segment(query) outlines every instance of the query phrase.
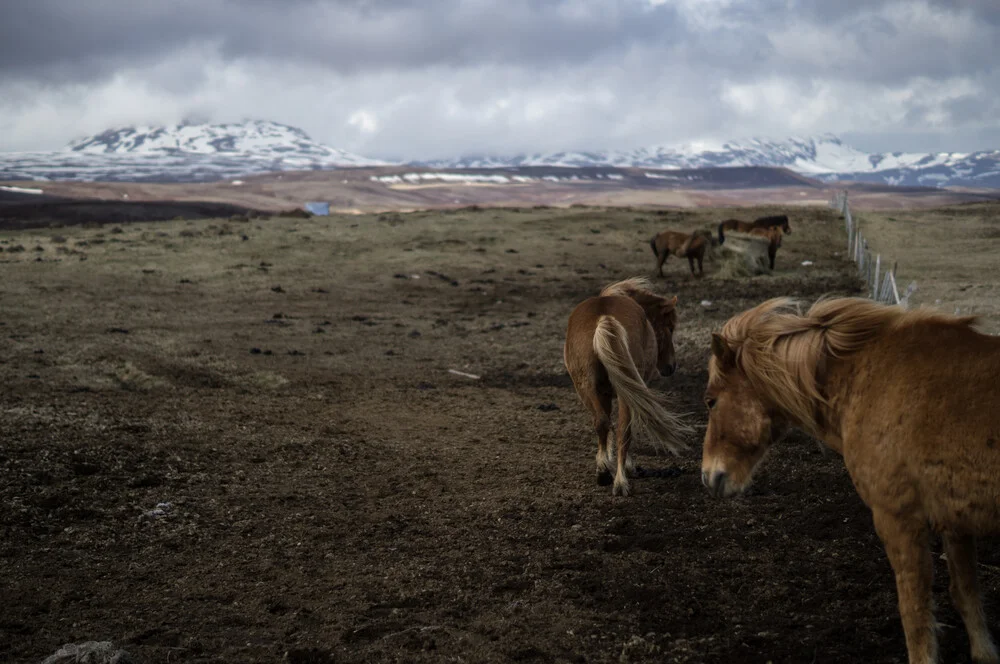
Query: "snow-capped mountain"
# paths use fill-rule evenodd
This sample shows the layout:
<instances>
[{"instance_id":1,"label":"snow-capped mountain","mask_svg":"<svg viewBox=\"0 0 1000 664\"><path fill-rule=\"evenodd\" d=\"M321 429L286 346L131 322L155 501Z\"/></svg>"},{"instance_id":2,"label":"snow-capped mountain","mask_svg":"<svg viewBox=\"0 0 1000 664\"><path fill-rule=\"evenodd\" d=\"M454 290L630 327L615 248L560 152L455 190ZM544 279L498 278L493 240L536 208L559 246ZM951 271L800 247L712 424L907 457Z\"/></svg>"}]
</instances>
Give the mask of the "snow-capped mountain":
<instances>
[{"instance_id":1,"label":"snow-capped mountain","mask_svg":"<svg viewBox=\"0 0 1000 664\"><path fill-rule=\"evenodd\" d=\"M321 170L351 167L383 165L387 162L367 158L315 142L302 130L273 122L250 121L236 124L184 124L161 127L130 127L111 129L100 134L72 142L65 150L57 152L0 153L0 179L59 180L167 181L186 182L208 181L268 172L292 170Z\"/></svg>"},{"instance_id":2,"label":"snow-capped mountain","mask_svg":"<svg viewBox=\"0 0 1000 664\"><path fill-rule=\"evenodd\" d=\"M287 159L291 158L325 162L335 165L377 165L385 163L356 155L315 142L302 130L273 122L251 121L237 124L185 124L162 127L130 127L108 130L98 135L72 142L67 149L73 152L89 154L146 154L175 155L179 153L215 155L220 154L245 154L260 158Z\"/></svg>"},{"instance_id":3,"label":"snow-capped mountain","mask_svg":"<svg viewBox=\"0 0 1000 664\"><path fill-rule=\"evenodd\" d=\"M951 186L1000 187L1000 151L983 151L971 153L866 153L844 144L836 136L825 134L817 137L796 137L785 140L752 139L719 144L697 143L676 147L662 146L623 151L541 153L508 157L488 156L466 156L461 158L418 162L414 164L438 168L506 168L532 166L588 167L597 166L634 167L665 170L744 166L784 167L803 175L827 181L853 180L912 186Z\"/></svg>"},{"instance_id":4,"label":"snow-capped mountain","mask_svg":"<svg viewBox=\"0 0 1000 664\"><path fill-rule=\"evenodd\" d=\"M252 121L235 124L184 124L161 127L132 127L113 129L74 142L61 152L0 153L0 180L34 180L205 181L232 178L258 173L293 170L320 170L389 164L317 143L299 129L272 122ZM654 171L745 166L779 167L825 181L850 180L913 186L959 186L1000 188L1000 150L968 153L866 153L842 143L835 135L823 135L782 140L752 139L719 143L694 143L678 147L658 146L629 150L539 153L511 156L485 155L411 162L407 165L443 169L513 169L531 167L631 167Z\"/></svg>"},{"instance_id":5,"label":"snow-capped mountain","mask_svg":"<svg viewBox=\"0 0 1000 664\"><path fill-rule=\"evenodd\" d=\"M794 138L783 141L752 139L748 141L717 144L700 142L676 147L660 146L630 150L619 150L592 152L561 152L520 155L505 158L496 156L470 156L452 160L446 159L418 163L422 165L441 167L491 168L526 166L552 166L573 167L596 166L635 167L654 169L685 169L715 167L750 166L786 167L804 172L834 172L841 169L828 167L824 162L832 162L839 166L862 161L867 155L842 144L832 134L815 138Z\"/></svg>"}]
</instances>

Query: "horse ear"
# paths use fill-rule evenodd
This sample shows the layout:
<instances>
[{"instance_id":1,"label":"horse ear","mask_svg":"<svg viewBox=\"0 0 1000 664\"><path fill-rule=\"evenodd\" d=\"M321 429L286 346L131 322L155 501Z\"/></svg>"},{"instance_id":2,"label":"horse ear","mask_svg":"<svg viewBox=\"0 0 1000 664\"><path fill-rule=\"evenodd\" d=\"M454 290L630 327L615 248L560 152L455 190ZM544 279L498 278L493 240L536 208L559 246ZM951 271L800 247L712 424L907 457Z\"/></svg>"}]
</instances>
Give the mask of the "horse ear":
<instances>
[{"instance_id":1,"label":"horse ear","mask_svg":"<svg viewBox=\"0 0 1000 664\"><path fill-rule=\"evenodd\" d=\"M732 349L726 340L720 334L712 333L711 350L714 356L725 366L732 364L735 359L735 355Z\"/></svg>"},{"instance_id":2,"label":"horse ear","mask_svg":"<svg viewBox=\"0 0 1000 664\"><path fill-rule=\"evenodd\" d=\"M675 295L669 300L664 303L663 308L664 311L668 311L673 310L676 306L679 298Z\"/></svg>"}]
</instances>

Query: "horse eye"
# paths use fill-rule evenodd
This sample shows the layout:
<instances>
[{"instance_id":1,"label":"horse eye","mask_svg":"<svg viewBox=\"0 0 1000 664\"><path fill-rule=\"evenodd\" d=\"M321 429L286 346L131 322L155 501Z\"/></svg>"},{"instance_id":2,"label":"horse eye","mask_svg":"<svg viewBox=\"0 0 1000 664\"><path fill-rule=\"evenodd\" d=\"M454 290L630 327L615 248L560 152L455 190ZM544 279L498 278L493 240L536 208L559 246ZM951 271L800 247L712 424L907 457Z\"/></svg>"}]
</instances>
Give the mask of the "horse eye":
<instances>
[{"instance_id":1,"label":"horse eye","mask_svg":"<svg viewBox=\"0 0 1000 664\"><path fill-rule=\"evenodd\" d=\"M706 407L710 410L714 408L717 402L718 401L714 398L706 398L705 401Z\"/></svg>"}]
</instances>

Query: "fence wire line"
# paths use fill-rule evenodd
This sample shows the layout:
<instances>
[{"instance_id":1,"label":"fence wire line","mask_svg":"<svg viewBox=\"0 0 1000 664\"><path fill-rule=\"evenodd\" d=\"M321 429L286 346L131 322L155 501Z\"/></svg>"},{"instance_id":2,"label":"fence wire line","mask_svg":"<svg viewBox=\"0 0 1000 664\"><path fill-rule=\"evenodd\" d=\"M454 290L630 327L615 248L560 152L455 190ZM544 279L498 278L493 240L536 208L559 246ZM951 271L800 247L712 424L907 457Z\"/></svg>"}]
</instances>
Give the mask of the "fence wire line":
<instances>
[{"instance_id":1,"label":"fence wire line","mask_svg":"<svg viewBox=\"0 0 1000 664\"><path fill-rule=\"evenodd\" d=\"M909 298L917 288L916 282L911 282L901 296L896 281L896 262L889 269L887 260L883 262L881 254L873 255L868 246L868 242L861 231L859 221L854 218L850 209L846 190L836 194L830 202L832 208L839 210L845 222L847 234L847 254L852 261L856 263L859 275L866 285L868 297L876 301L893 305L898 304L906 308L909 304Z\"/></svg>"}]
</instances>

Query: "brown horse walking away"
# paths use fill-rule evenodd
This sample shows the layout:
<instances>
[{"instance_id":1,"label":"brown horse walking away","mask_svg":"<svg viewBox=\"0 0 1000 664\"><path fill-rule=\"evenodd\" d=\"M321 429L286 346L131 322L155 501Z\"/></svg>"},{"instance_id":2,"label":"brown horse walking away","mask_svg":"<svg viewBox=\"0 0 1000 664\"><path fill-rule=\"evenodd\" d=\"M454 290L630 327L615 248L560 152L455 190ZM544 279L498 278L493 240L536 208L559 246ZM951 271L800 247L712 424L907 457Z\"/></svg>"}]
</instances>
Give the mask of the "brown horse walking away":
<instances>
[{"instance_id":1,"label":"brown horse walking away","mask_svg":"<svg viewBox=\"0 0 1000 664\"><path fill-rule=\"evenodd\" d=\"M729 320L720 334L713 335L706 403L710 411L702 458L702 481L716 495L740 494L750 483L755 466L788 426L801 427L841 454L860 497L872 510L874 523L895 574L899 608L911 664L937 662L937 646L932 606L932 560L928 537L935 531L942 535L950 577L950 593L967 630L974 661L1000 662L988 629L977 584L975 536L1000 532L1000 409L1000 339L973 330L974 317L957 317L924 310L906 311L855 297L818 301L804 316L796 313L792 300L770 300Z\"/></svg>"},{"instance_id":2,"label":"brown horse walking away","mask_svg":"<svg viewBox=\"0 0 1000 664\"><path fill-rule=\"evenodd\" d=\"M650 245L657 260L657 268L659 276L663 278L663 266L670 254L680 257L688 257L692 275L695 275L694 264L697 259L699 274L703 274L703 260L707 250L715 243L710 231L698 231L688 234L672 231L663 231L650 240Z\"/></svg>"},{"instance_id":3,"label":"brown horse walking away","mask_svg":"<svg viewBox=\"0 0 1000 664\"><path fill-rule=\"evenodd\" d=\"M785 234L792 234L787 215L776 215L757 218L754 222L746 222L735 219L728 219L720 223L718 227L718 242L720 245L725 243L724 231L729 230L734 230L740 232L750 232L754 229L759 228L772 228L776 227L781 228Z\"/></svg>"},{"instance_id":4,"label":"brown horse walking away","mask_svg":"<svg viewBox=\"0 0 1000 664\"><path fill-rule=\"evenodd\" d=\"M777 249L781 247L782 237L782 230L778 227L770 227L768 228L754 228L749 231L750 234L766 238L769 242L768 248L769 266L772 272L774 268Z\"/></svg>"},{"instance_id":5,"label":"brown horse walking away","mask_svg":"<svg viewBox=\"0 0 1000 664\"><path fill-rule=\"evenodd\" d=\"M611 484L612 452L608 445L613 397L618 399L617 450L613 494L627 496L631 492L626 472L632 469L628 453L631 441L637 437L651 439L675 453L686 445L684 438L692 432L681 418L669 410L662 395L648 388L646 382L673 373L676 367L672 336L676 326L676 297L667 298L654 294L647 279L634 278L608 285L598 296L589 298L578 305L570 315L564 349L564 362L580 398L591 414L598 437L598 449L596 458L598 485Z\"/></svg>"}]
</instances>

